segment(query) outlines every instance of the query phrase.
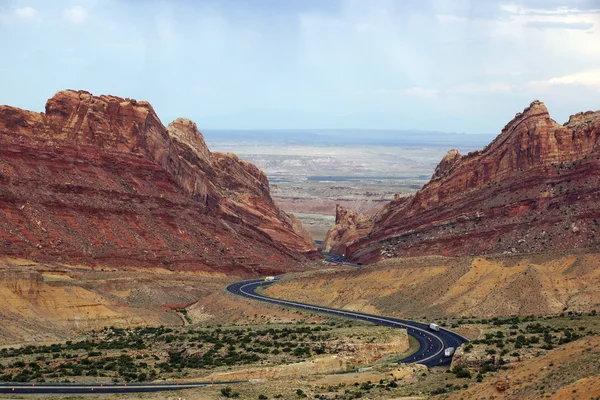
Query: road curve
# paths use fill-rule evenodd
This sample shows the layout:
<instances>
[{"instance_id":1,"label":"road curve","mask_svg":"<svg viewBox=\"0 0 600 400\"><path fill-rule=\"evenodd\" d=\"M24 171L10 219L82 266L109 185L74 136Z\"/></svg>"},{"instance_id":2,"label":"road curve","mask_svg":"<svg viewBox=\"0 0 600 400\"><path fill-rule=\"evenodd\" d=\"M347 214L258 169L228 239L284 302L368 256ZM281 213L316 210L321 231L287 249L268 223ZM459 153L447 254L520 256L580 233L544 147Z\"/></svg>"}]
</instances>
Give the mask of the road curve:
<instances>
[{"instance_id":1,"label":"road curve","mask_svg":"<svg viewBox=\"0 0 600 400\"><path fill-rule=\"evenodd\" d=\"M402 363L416 363L425 365L429 367L450 365L452 357L444 357L444 349L451 347L456 348L469 340L465 337L442 327L439 332L430 330L428 324L419 322L343 310L272 298L256 292L257 287L264 287L273 283L262 280L250 280L235 283L227 286L227 290L234 294L270 303L297 308L305 310L326 313L339 316L373 323L379 325L406 329L409 335L413 336L420 344L420 349L415 353L397 362Z\"/></svg>"},{"instance_id":2,"label":"road curve","mask_svg":"<svg viewBox=\"0 0 600 400\"><path fill-rule=\"evenodd\" d=\"M363 313L342 310L290 301L273 298L257 293L256 289L261 286L266 286L275 282L265 282L261 279L240 282L229 285L226 289L231 293L253 299L309 311L320 312L373 323L379 325L406 329L409 335L413 336L420 344L419 351L397 362L402 363L419 363L429 367L449 365L452 357L444 357L444 349L450 347L456 348L469 340L457 333L441 328L439 332L430 331L427 324L418 322ZM223 382L192 382L170 383L106 383L102 384L98 383L77 384L71 383L16 383L0 384L0 394L108 394L171 391L203 387L210 385L225 385L239 383L243 381L227 381Z\"/></svg>"}]
</instances>

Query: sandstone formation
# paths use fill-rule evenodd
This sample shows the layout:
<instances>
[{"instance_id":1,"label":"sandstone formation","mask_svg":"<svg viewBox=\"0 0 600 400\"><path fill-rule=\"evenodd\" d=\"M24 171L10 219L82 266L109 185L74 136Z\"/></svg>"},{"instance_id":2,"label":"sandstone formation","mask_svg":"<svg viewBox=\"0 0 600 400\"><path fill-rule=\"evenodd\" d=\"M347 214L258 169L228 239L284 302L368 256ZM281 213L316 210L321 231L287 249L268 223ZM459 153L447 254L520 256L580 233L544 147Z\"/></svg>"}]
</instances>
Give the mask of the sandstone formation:
<instances>
[{"instance_id":1,"label":"sandstone formation","mask_svg":"<svg viewBox=\"0 0 600 400\"><path fill-rule=\"evenodd\" d=\"M600 227L600 153L598 145L600 134L600 111L581 113L571 116L568 122L562 126L551 119L543 103L535 101L506 125L499 136L482 150L461 156L456 150L450 151L439 164L430 181L415 195L396 199L388 204L374 217L373 228L364 234L341 236L331 245L332 249L347 247L346 255L353 261L370 262L385 258L435 254L456 256L511 252L517 253L592 247L599 245L597 232Z\"/></svg>"},{"instance_id":2,"label":"sandstone formation","mask_svg":"<svg viewBox=\"0 0 600 400\"><path fill-rule=\"evenodd\" d=\"M336 204L336 216L335 225L329 230L323 243L323 251L338 254L344 254L346 251L346 244L352 242L368 233L373 227L373 220L370 216L358 213L352 210L346 210L341 204Z\"/></svg>"},{"instance_id":3,"label":"sandstone formation","mask_svg":"<svg viewBox=\"0 0 600 400\"><path fill-rule=\"evenodd\" d=\"M253 165L233 155L210 152L195 124L187 119L177 119L165 129L149 103L109 96L94 96L87 92L66 90L58 93L47 102L45 114L0 105L0 254L31 258L119 266L156 266L174 269L223 271L237 273L272 273L295 269L308 256L315 256L314 244L304 239L302 229L274 205L269 193L269 184L265 175Z\"/></svg>"},{"instance_id":4,"label":"sandstone formation","mask_svg":"<svg viewBox=\"0 0 600 400\"><path fill-rule=\"evenodd\" d=\"M257 380L267 380L282 378L295 378L318 374L332 374L344 371L349 367L348 361L344 358L333 355L329 356L320 357L307 361L277 366L258 368L251 368L239 371L223 372L218 372L210 375L206 378L217 381Z\"/></svg>"},{"instance_id":5,"label":"sandstone formation","mask_svg":"<svg viewBox=\"0 0 600 400\"><path fill-rule=\"evenodd\" d=\"M240 324L293 323L302 320L306 323L324 323L324 317L319 314L308 316L299 314L295 311L261 302L250 302L238 296L232 296L222 289L229 284L240 280L240 276L233 276L223 272L197 271L171 271L165 268L88 266L49 262L35 262L30 260L0 256L0 345L49 342L69 340L85 331L111 326L125 327L148 326L175 326L187 323L185 316L176 314L175 309L186 308L193 323L209 326Z\"/></svg>"},{"instance_id":6,"label":"sandstone formation","mask_svg":"<svg viewBox=\"0 0 600 400\"><path fill-rule=\"evenodd\" d=\"M452 358L451 368L455 368L457 367L475 370L478 370L486 364L490 364L499 367L501 359L508 359L511 357L503 357L486 353L484 346L478 346L467 353L464 350L464 346L460 346L455 352Z\"/></svg>"},{"instance_id":7,"label":"sandstone formation","mask_svg":"<svg viewBox=\"0 0 600 400\"><path fill-rule=\"evenodd\" d=\"M0 343L39 342L50 341L62 338L72 337L76 332L100 328L111 325L120 327L171 324L179 324L178 318L160 307L138 307L100 289L90 280L84 282L81 273L67 268L54 268L25 260L1 258L0 266ZM131 282L130 290L142 287L138 282ZM102 284L111 285L109 279L103 279ZM168 297L164 295L161 299L165 301Z\"/></svg>"},{"instance_id":8,"label":"sandstone formation","mask_svg":"<svg viewBox=\"0 0 600 400\"><path fill-rule=\"evenodd\" d=\"M306 243L315 243L314 239L311 233L294 214L288 214L291 225L292 225L293 231L303 238Z\"/></svg>"}]
</instances>

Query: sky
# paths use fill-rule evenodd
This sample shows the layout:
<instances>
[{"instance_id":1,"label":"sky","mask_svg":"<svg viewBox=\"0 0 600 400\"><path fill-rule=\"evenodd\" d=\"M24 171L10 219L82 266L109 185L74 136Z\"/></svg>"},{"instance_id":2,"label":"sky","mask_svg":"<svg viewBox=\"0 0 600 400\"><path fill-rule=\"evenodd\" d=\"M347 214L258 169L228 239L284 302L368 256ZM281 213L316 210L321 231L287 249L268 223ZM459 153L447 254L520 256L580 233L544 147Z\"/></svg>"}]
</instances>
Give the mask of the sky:
<instances>
[{"instance_id":1,"label":"sky","mask_svg":"<svg viewBox=\"0 0 600 400\"><path fill-rule=\"evenodd\" d=\"M497 134L507 122L536 99L544 101L554 119L563 124L575 112L600 109L600 0L280 0L51 0L0 0L0 103L43 112L45 101L60 89L77 89L150 101L165 125L179 116L193 119L201 129L413 129L471 133Z\"/></svg>"}]
</instances>

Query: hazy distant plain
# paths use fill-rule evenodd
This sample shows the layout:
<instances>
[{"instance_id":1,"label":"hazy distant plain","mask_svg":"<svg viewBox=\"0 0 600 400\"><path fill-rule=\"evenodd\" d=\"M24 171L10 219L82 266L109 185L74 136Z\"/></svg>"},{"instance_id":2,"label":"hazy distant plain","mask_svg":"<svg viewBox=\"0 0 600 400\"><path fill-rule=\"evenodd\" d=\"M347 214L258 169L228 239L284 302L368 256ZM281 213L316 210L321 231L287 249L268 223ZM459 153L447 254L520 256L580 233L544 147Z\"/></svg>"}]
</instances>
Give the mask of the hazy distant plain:
<instances>
[{"instance_id":1,"label":"hazy distant plain","mask_svg":"<svg viewBox=\"0 0 600 400\"><path fill-rule=\"evenodd\" d=\"M433 132L396 131L343 131L299 131L205 131L204 136L211 151L232 152L255 165L266 173L269 179L273 198L283 210L297 214L317 238L322 238L327 227L333 223L332 217L337 203L361 212L374 213L397 193L404 195L416 192L429 180L436 166L449 149L456 148L463 154L483 147L494 138L489 135L467 135ZM319 214L325 217L319 223Z\"/></svg>"}]
</instances>

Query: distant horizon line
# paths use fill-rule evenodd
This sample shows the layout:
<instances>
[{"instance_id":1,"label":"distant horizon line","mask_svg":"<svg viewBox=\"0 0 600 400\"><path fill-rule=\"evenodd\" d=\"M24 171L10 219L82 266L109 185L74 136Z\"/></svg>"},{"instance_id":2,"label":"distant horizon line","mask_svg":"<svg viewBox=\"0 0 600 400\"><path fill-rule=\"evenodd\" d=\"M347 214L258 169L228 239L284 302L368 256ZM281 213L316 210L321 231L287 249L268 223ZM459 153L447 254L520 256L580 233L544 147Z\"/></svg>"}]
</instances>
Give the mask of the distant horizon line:
<instances>
[{"instance_id":1,"label":"distant horizon line","mask_svg":"<svg viewBox=\"0 0 600 400\"><path fill-rule=\"evenodd\" d=\"M403 128L393 129L371 128L204 128L198 129L202 132L207 131L223 131L246 132L253 132L257 131L266 132L288 131L293 132L316 131L350 131L357 132L366 131L389 132L406 132L421 133L444 134L467 135L478 135L483 136L498 135L493 133L473 133L449 131L426 130L422 129L411 129Z\"/></svg>"}]
</instances>

